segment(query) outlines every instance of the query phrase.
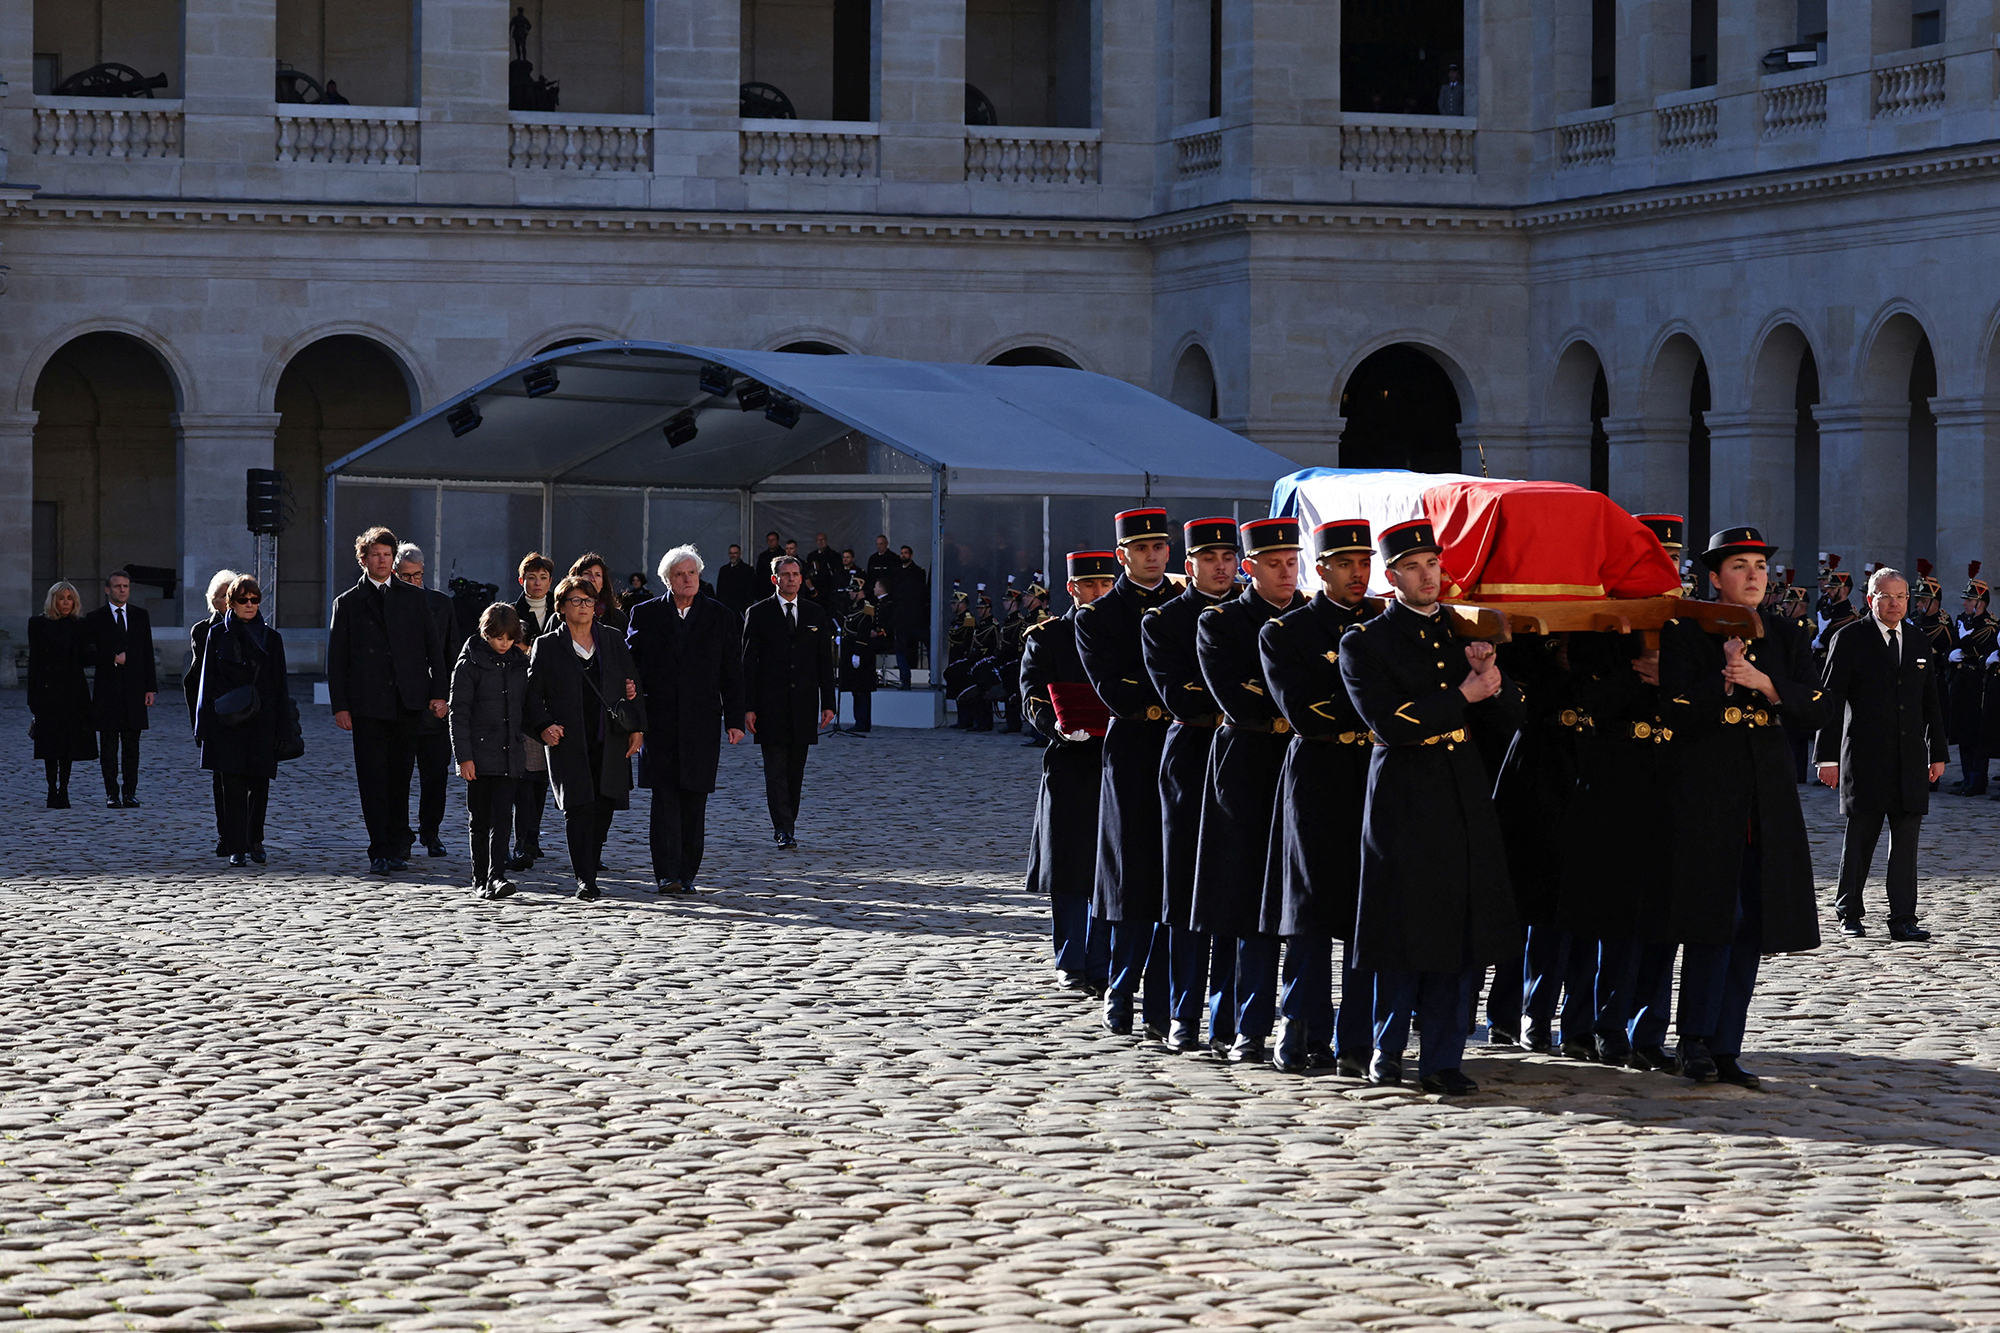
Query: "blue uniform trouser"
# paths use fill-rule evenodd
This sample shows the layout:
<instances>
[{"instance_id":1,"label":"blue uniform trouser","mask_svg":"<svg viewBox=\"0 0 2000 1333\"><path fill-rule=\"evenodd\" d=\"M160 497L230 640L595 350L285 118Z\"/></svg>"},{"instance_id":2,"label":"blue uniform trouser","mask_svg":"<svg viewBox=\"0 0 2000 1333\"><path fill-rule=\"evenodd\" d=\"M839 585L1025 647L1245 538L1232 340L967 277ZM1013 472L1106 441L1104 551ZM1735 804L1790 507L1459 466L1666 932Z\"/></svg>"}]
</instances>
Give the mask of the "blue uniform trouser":
<instances>
[{"instance_id":1,"label":"blue uniform trouser","mask_svg":"<svg viewBox=\"0 0 2000 1333\"><path fill-rule=\"evenodd\" d=\"M1137 994L1142 978L1145 982L1142 1013L1142 1022L1164 1032L1169 1006L1169 975L1166 928L1149 921L1104 922L1093 919L1091 929L1104 928L1109 933L1109 973L1106 989L1129 996Z\"/></svg>"},{"instance_id":2,"label":"blue uniform trouser","mask_svg":"<svg viewBox=\"0 0 2000 1333\"><path fill-rule=\"evenodd\" d=\"M1491 984L1487 992L1486 1017L1489 1028L1518 1035L1524 1010L1524 987L1525 959L1523 955L1517 955L1494 964ZM1468 1013L1468 1025L1472 1019Z\"/></svg>"},{"instance_id":3,"label":"blue uniform trouser","mask_svg":"<svg viewBox=\"0 0 2000 1333\"><path fill-rule=\"evenodd\" d=\"M1238 1037L1268 1038L1272 1030L1276 1008L1281 940L1277 937L1257 935L1235 939L1235 964L1232 992L1236 1029Z\"/></svg>"},{"instance_id":4,"label":"blue uniform trouser","mask_svg":"<svg viewBox=\"0 0 2000 1333\"><path fill-rule=\"evenodd\" d=\"M1330 1049L1335 1039L1335 1008L1332 991L1332 962L1333 942L1330 936L1294 936L1285 938L1279 1012L1288 1025L1303 1025L1306 1050Z\"/></svg>"},{"instance_id":5,"label":"blue uniform trouser","mask_svg":"<svg viewBox=\"0 0 2000 1333\"><path fill-rule=\"evenodd\" d=\"M1383 1055L1400 1059L1406 1048L1413 1011L1421 1023L1421 1044L1417 1072L1420 1077L1461 1066L1468 1030L1467 1017L1476 971L1424 972L1393 970L1375 974L1375 1046Z\"/></svg>"},{"instance_id":6,"label":"blue uniform trouser","mask_svg":"<svg viewBox=\"0 0 2000 1333\"><path fill-rule=\"evenodd\" d=\"M1164 925L1160 928L1167 936L1170 1020L1186 1025L1197 1036L1200 1031L1203 1010L1208 996L1210 961L1213 943L1209 935L1186 926Z\"/></svg>"},{"instance_id":7,"label":"blue uniform trouser","mask_svg":"<svg viewBox=\"0 0 2000 1333\"><path fill-rule=\"evenodd\" d=\"M1211 1042L1231 1043L1237 1034L1234 984L1236 965L1236 941L1232 936L1202 935L1208 946L1207 999Z\"/></svg>"},{"instance_id":8,"label":"blue uniform trouser","mask_svg":"<svg viewBox=\"0 0 2000 1333\"><path fill-rule=\"evenodd\" d=\"M1337 1057L1368 1061L1374 1047L1376 996L1376 978L1374 973L1349 967L1344 961L1339 972L1341 987L1335 1022L1335 1053Z\"/></svg>"},{"instance_id":9,"label":"blue uniform trouser","mask_svg":"<svg viewBox=\"0 0 2000 1333\"><path fill-rule=\"evenodd\" d=\"M1596 963L1595 941L1548 926L1529 927L1525 958L1523 1005L1525 1014L1545 1031L1560 1014L1560 1040L1589 1042L1593 1025Z\"/></svg>"},{"instance_id":10,"label":"blue uniform trouser","mask_svg":"<svg viewBox=\"0 0 2000 1333\"><path fill-rule=\"evenodd\" d=\"M1988 782L1988 758L1983 743L1976 742L1967 744L1962 743L1959 747L1964 792L1977 795L1986 789Z\"/></svg>"},{"instance_id":11,"label":"blue uniform trouser","mask_svg":"<svg viewBox=\"0 0 2000 1333\"><path fill-rule=\"evenodd\" d=\"M1624 1035L1634 1047L1663 1047L1667 1036L1672 989L1673 964L1678 946L1629 940L1605 940L1598 943L1597 958L1595 1034L1600 1037Z\"/></svg>"},{"instance_id":12,"label":"blue uniform trouser","mask_svg":"<svg viewBox=\"0 0 2000 1333\"><path fill-rule=\"evenodd\" d=\"M1704 1040L1711 1054L1719 1058L1737 1058L1741 1053L1749 1007L1758 974L1761 955L1761 860L1758 846L1746 846L1737 895L1734 936L1728 945L1689 944L1684 947L1677 1029L1682 1040Z\"/></svg>"},{"instance_id":13,"label":"blue uniform trouser","mask_svg":"<svg viewBox=\"0 0 2000 1333\"><path fill-rule=\"evenodd\" d=\"M1052 929L1053 965L1058 970L1079 975L1094 985L1105 985L1109 970L1109 940L1106 925L1089 916L1090 899L1085 895L1065 895L1052 896Z\"/></svg>"}]
</instances>

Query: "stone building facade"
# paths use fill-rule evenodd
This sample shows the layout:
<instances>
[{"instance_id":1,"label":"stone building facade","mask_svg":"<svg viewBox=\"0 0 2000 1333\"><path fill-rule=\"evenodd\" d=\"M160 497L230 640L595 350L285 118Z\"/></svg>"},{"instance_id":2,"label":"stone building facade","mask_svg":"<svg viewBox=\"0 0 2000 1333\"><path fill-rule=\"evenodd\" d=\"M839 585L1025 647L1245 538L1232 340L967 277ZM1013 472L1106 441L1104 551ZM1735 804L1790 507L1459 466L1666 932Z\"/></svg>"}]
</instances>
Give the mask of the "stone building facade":
<instances>
[{"instance_id":1,"label":"stone building facade","mask_svg":"<svg viewBox=\"0 0 2000 1333\"><path fill-rule=\"evenodd\" d=\"M211 569L247 563L242 470L275 464L299 481L300 539L284 560L287 581L322 586L318 469L390 425L511 362L566 340L626 337L949 360L1071 363L1149 387L1304 464L1407 465L1593 483L1630 508L1685 510L1695 529L1754 521L1808 566L1815 548L1897 563L2000 557L2000 244L2000 32L1990 0L704 0L0 0L0 543L35 555L0 564L0 615L17 621L55 575L81 580L128 561L178 570L183 586L155 621L184 623ZM149 99L66 96L61 82L107 60L167 79ZM560 83L558 110L513 110L544 76ZM346 105L273 100L333 80Z\"/></svg>"}]
</instances>

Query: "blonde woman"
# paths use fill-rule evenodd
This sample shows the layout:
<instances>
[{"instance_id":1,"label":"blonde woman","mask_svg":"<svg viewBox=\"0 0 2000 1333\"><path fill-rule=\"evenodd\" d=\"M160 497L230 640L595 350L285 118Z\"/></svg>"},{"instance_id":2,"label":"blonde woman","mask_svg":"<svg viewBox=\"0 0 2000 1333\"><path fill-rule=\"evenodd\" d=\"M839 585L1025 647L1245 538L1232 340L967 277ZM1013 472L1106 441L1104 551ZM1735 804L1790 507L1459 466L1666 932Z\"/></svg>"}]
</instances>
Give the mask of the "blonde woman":
<instances>
[{"instance_id":1,"label":"blonde woman","mask_svg":"<svg viewBox=\"0 0 2000 1333\"><path fill-rule=\"evenodd\" d=\"M70 809L68 790L73 761L96 759L97 751L85 665L89 649L88 636L80 612L80 594L70 582L60 581L48 588L42 613L29 621L29 704L33 718L32 731L35 757L44 762L48 790L46 804L49 809Z\"/></svg>"},{"instance_id":2,"label":"blonde woman","mask_svg":"<svg viewBox=\"0 0 2000 1333\"><path fill-rule=\"evenodd\" d=\"M196 623L190 631L190 657L183 683L191 730L197 721L197 706L204 654L210 632L229 616L229 588L240 575L235 571L225 569L217 572L208 584L208 600L212 614ZM224 818L222 779L220 773L212 773L212 798L218 829L223 828ZM216 856L228 855L219 836L215 849Z\"/></svg>"}]
</instances>

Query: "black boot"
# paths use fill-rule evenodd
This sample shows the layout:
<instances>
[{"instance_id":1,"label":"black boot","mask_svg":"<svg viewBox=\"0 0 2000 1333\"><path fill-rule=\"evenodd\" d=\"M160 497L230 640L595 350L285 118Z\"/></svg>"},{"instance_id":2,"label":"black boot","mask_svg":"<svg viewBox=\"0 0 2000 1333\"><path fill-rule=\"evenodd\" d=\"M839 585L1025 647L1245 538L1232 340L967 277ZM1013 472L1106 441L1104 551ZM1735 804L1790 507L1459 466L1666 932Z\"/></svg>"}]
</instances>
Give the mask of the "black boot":
<instances>
[{"instance_id":1,"label":"black boot","mask_svg":"<svg viewBox=\"0 0 2000 1333\"><path fill-rule=\"evenodd\" d=\"M53 809L62 808L59 804L58 760L50 759L44 760L47 789L46 808Z\"/></svg>"}]
</instances>

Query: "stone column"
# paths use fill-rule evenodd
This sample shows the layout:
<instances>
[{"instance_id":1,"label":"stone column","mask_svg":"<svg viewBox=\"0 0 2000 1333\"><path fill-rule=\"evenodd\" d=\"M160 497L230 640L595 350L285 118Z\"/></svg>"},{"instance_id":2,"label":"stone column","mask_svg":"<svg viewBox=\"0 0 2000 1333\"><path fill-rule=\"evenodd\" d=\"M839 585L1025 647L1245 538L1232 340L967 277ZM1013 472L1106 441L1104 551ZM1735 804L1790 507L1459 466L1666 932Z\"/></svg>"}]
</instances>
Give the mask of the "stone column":
<instances>
[{"instance_id":1,"label":"stone column","mask_svg":"<svg viewBox=\"0 0 2000 1333\"><path fill-rule=\"evenodd\" d=\"M1609 495L1630 513L1662 512L1686 515L1687 505L1687 457L1690 422L1687 416L1670 417L1609 417L1603 422L1609 439Z\"/></svg>"},{"instance_id":2,"label":"stone column","mask_svg":"<svg viewBox=\"0 0 2000 1333\"><path fill-rule=\"evenodd\" d=\"M32 86L33 0L0 0L0 184L10 180L8 146L10 142L18 146L25 164L32 138L32 113L26 105Z\"/></svg>"},{"instance_id":3,"label":"stone column","mask_svg":"<svg viewBox=\"0 0 2000 1333\"><path fill-rule=\"evenodd\" d=\"M1796 412L1766 410L1732 413L1709 411L1704 418L1710 432L1710 514L1713 527L1748 525L1759 527L1769 541L1781 546L1780 560L1790 566L1804 563L1796 546L1794 479Z\"/></svg>"},{"instance_id":4,"label":"stone column","mask_svg":"<svg viewBox=\"0 0 2000 1333\"><path fill-rule=\"evenodd\" d=\"M1933 557L1941 583L1948 583L1972 558L2000 569L2000 460L1991 453L1997 444L1995 422L1984 400L1976 397L1938 398L1930 400L1937 422L1938 479L1936 553Z\"/></svg>"},{"instance_id":5,"label":"stone column","mask_svg":"<svg viewBox=\"0 0 2000 1333\"><path fill-rule=\"evenodd\" d=\"M1587 487L1590 483L1590 456L1591 428L1588 423L1545 423L1529 429L1526 449L1526 476L1532 479L1564 482Z\"/></svg>"},{"instance_id":6,"label":"stone column","mask_svg":"<svg viewBox=\"0 0 2000 1333\"><path fill-rule=\"evenodd\" d=\"M1813 409L1820 433L1820 548L1841 554L1844 568L1858 572L1869 561L1888 562L1902 569L1908 565L1908 437L1910 410L1908 403L1865 403L1831 404L1822 402Z\"/></svg>"},{"instance_id":7,"label":"stone column","mask_svg":"<svg viewBox=\"0 0 2000 1333\"><path fill-rule=\"evenodd\" d=\"M1247 0L1222 6L1222 117L1225 163L1249 166L1249 197L1261 199L1318 199L1339 169L1340 44L1341 18L1338 4L1312 0Z\"/></svg>"},{"instance_id":8,"label":"stone column","mask_svg":"<svg viewBox=\"0 0 2000 1333\"><path fill-rule=\"evenodd\" d=\"M741 5L735 0L650 0L653 14L651 56L654 133L655 206L664 207L713 208L738 205L718 197L718 186L725 181L733 186L740 174L739 89L741 78Z\"/></svg>"},{"instance_id":9,"label":"stone column","mask_svg":"<svg viewBox=\"0 0 2000 1333\"><path fill-rule=\"evenodd\" d=\"M1224 424L1302 467L1340 467L1340 437L1347 419L1337 416L1306 419L1270 414Z\"/></svg>"},{"instance_id":10,"label":"stone column","mask_svg":"<svg viewBox=\"0 0 2000 1333\"><path fill-rule=\"evenodd\" d=\"M183 193L199 198L242 194L247 174L275 163L276 125L271 108L275 98L276 48L276 0L184 0Z\"/></svg>"},{"instance_id":11,"label":"stone column","mask_svg":"<svg viewBox=\"0 0 2000 1333\"><path fill-rule=\"evenodd\" d=\"M879 0L877 87L883 209L918 206L920 194L895 190L895 183L926 184L964 182L964 102L966 25L964 0Z\"/></svg>"},{"instance_id":12,"label":"stone column","mask_svg":"<svg viewBox=\"0 0 2000 1333\"><path fill-rule=\"evenodd\" d=\"M1461 451L1460 471L1469 476L1519 480L1527 477L1530 465L1528 431L1525 426L1487 422L1461 423L1457 429Z\"/></svg>"},{"instance_id":13,"label":"stone column","mask_svg":"<svg viewBox=\"0 0 2000 1333\"><path fill-rule=\"evenodd\" d=\"M245 469L273 467L275 431L281 418L276 413L178 413L173 419L176 428L183 625L207 613L203 601L208 581L218 568L249 570L254 558L253 539L246 529ZM315 484L318 478L303 478L304 484Z\"/></svg>"},{"instance_id":14,"label":"stone column","mask_svg":"<svg viewBox=\"0 0 2000 1333\"><path fill-rule=\"evenodd\" d=\"M419 62L417 100L422 110L422 171L417 178L421 202L509 204L515 201L509 165L508 64L512 54L507 24L513 7L488 0L418 0Z\"/></svg>"},{"instance_id":15,"label":"stone column","mask_svg":"<svg viewBox=\"0 0 2000 1333\"><path fill-rule=\"evenodd\" d=\"M38 414L31 412L0 412L0 538L1 548L17 553L16 558L0 563L0 623L9 635L26 632L18 627L40 609L39 591L32 586L33 490L33 433ZM6 665L0 666L0 676L11 670L11 652Z\"/></svg>"}]
</instances>

